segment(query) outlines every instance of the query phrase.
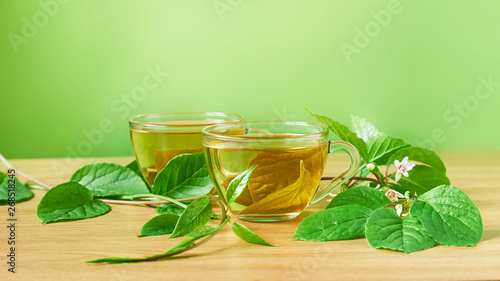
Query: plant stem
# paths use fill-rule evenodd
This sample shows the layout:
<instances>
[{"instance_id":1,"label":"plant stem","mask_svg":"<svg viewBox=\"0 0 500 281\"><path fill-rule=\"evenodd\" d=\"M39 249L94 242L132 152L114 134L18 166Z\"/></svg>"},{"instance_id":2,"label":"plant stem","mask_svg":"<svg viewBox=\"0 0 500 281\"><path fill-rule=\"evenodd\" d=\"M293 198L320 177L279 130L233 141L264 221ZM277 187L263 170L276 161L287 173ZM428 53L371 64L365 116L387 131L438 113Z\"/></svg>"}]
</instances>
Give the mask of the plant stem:
<instances>
[{"instance_id":1,"label":"plant stem","mask_svg":"<svg viewBox=\"0 0 500 281\"><path fill-rule=\"evenodd\" d=\"M171 201L152 201L148 200L142 201L119 200L107 199L100 199L102 202L112 204L133 205L145 205L156 208L158 204L171 204L169 203L176 204ZM176 201L181 202L190 201L198 199L205 196L199 196L197 197L181 199L177 199Z\"/></svg>"},{"instance_id":2,"label":"plant stem","mask_svg":"<svg viewBox=\"0 0 500 281\"><path fill-rule=\"evenodd\" d=\"M373 173L374 175L377 179L380 185L382 182L382 181L377 174L378 173Z\"/></svg>"},{"instance_id":3,"label":"plant stem","mask_svg":"<svg viewBox=\"0 0 500 281\"><path fill-rule=\"evenodd\" d=\"M105 203L113 204L128 205L143 205L160 204L164 204L171 203L171 201L135 201L123 200L103 199L97 199Z\"/></svg>"},{"instance_id":4,"label":"plant stem","mask_svg":"<svg viewBox=\"0 0 500 281\"><path fill-rule=\"evenodd\" d=\"M0 155L0 160L10 169L12 169L16 171L16 173L27 179L32 182L36 183L38 185L46 188L47 189L51 189L52 187L40 181L25 174L19 170L14 168L4 157L1 153Z\"/></svg>"},{"instance_id":5,"label":"plant stem","mask_svg":"<svg viewBox=\"0 0 500 281\"><path fill-rule=\"evenodd\" d=\"M27 187L31 189L34 189L47 191L49 189L43 186L32 184L28 184L30 183L26 184Z\"/></svg>"},{"instance_id":6,"label":"plant stem","mask_svg":"<svg viewBox=\"0 0 500 281\"><path fill-rule=\"evenodd\" d=\"M164 200L182 207L185 208L188 206L174 199L168 197L155 194L136 194L138 195L123 196L120 198L125 199L133 200L137 198L156 198ZM148 204L155 203L157 203L154 201L150 201L152 202L148 202Z\"/></svg>"},{"instance_id":7,"label":"plant stem","mask_svg":"<svg viewBox=\"0 0 500 281\"><path fill-rule=\"evenodd\" d=\"M361 180L374 182L380 184L382 183L379 180L365 177L352 177L349 179L354 180ZM330 180L334 179L334 177L322 177L321 180Z\"/></svg>"},{"instance_id":8,"label":"plant stem","mask_svg":"<svg viewBox=\"0 0 500 281\"><path fill-rule=\"evenodd\" d=\"M388 179L389 175L388 177L389 168L388 166L386 170L385 181L386 186L388 183Z\"/></svg>"}]
</instances>

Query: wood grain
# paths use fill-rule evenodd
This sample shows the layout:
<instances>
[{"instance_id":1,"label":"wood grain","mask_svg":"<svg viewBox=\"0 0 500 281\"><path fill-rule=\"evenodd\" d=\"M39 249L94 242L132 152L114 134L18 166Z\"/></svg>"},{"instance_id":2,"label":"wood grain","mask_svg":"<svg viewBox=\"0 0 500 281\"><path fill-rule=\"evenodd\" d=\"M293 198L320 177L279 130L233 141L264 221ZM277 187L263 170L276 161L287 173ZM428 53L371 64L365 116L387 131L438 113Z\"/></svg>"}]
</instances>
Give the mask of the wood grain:
<instances>
[{"instance_id":1,"label":"wood grain","mask_svg":"<svg viewBox=\"0 0 500 281\"><path fill-rule=\"evenodd\" d=\"M482 242L475 247L452 247L438 246L431 249L406 255L401 253L370 248L365 239L331 242L306 242L289 240L301 220L308 215L324 207L327 202L323 201L306 209L299 217L291 221L275 223L242 223L279 247L265 247L246 243L237 238L228 225L212 240L196 249L169 260L146 263L109 265L84 263L89 260L112 256L139 257L163 252L178 243L180 239L168 240L164 237L136 237L144 223L155 215L154 210L148 207L112 205L112 212L103 216L86 220L42 225L35 215L36 207L44 191L35 191L35 199L16 205L17 217L16 232L17 262L15 275L7 272L6 260L8 231L7 226L7 206L0 207L0 280L105 280L264 280L488 280L500 280L500 203L500 190L496 176L500 166L500 152L480 153L440 153L446 164L451 182L465 192L478 206L483 217L484 231ZM77 168L86 163L102 161L126 164L133 159L123 158L48 159L10 161L16 168L52 186L65 182ZM326 174L332 175L341 170L342 162L330 159Z\"/></svg>"}]
</instances>

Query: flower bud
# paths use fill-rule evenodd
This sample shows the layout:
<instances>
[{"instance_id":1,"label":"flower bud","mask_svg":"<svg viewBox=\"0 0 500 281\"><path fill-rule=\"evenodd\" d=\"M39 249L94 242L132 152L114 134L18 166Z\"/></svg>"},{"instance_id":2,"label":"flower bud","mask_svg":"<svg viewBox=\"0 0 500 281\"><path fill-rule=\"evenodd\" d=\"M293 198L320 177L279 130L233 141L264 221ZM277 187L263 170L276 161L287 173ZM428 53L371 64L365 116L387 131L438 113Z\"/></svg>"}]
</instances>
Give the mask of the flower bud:
<instances>
[{"instance_id":1,"label":"flower bud","mask_svg":"<svg viewBox=\"0 0 500 281\"><path fill-rule=\"evenodd\" d=\"M373 171L375 169L375 165L372 163L368 163L366 167L368 171Z\"/></svg>"}]
</instances>

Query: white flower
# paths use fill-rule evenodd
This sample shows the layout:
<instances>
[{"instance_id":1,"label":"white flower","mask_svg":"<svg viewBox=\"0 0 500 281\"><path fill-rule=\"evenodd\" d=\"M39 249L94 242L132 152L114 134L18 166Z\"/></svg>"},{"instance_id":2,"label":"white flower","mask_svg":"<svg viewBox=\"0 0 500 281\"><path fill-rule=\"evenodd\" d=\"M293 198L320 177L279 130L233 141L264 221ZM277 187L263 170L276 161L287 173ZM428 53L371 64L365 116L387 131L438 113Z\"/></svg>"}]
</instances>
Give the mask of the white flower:
<instances>
[{"instance_id":1,"label":"white flower","mask_svg":"<svg viewBox=\"0 0 500 281\"><path fill-rule=\"evenodd\" d=\"M404 195L395 190L391 189L389 189L385 194L391 201L396 202L397 202L399 198L402 199L406 198L404 196Z\"/></svg>"},{"instance_id":2,"label":"white flower","mask_svg":"<svg viewBox=\"0 0 500 281\"><path fill-rule=\"evenodd\" d=\"M409 171L417 164L410 162L409 164L408 161L409 157L407 156L400 162L397 160L396 159L394 163L397 169L395 177L396 182L397 181L399 181L401 177L401 175L408 177L408 171Z\"/></svg>"},{"instance_id":3,"label":"white flower","mask_svg":"<svg viewBox=\"0 0 500 281\"><path fill-rule=\"evenodd\" d=\"M399 204L395 206L395 209L399 217L400 215L401 217L401 214L403 210L403 206L400 204Z\"/></svg>"},{"instance_id":4,"label":"white flower","mask_svg":"<svg viewBox=\"0 0 500 281\"><path fill-rule=\"evenodd\" d=\"M375 169L375 165L372 163L368 163L366 167L368 171L373 171Z\"/></svg>"}]
</instances>

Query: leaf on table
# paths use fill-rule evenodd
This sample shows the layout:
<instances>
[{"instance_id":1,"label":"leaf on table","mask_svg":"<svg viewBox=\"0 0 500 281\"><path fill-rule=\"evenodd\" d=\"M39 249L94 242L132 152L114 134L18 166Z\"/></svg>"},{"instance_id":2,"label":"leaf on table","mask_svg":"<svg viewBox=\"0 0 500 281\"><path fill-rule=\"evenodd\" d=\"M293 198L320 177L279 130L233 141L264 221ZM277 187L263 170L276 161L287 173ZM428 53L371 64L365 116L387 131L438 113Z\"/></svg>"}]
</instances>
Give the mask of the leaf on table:
<instances>
[{"instance_id":1,"label":"leaf on table","mask_svg":"<svg viewBox=\"0 0 500 281\"><path fill-rule=\"evenodd\" d=\"M365 141L361 138L355 133L351 131L348 127L337 122L328 117L313 113L308 109L306 107L306 111L312 116L329 128L329 130L337 136L340 140L348 142L352 144L356 148L360 155L364 159L368 159L367 147Z\"/></svg>"},{"instance_id":2,"label":"leaf on table","mask_svg":"<svg viewBox=\"0 0 500 281\"><path fill-rule=\"evenodd\" d=\"M327 208L332 208L340 206L351 205L355 205L367 207L373 210L379 209L393 203L385 194L380 191L374 189L366 186L360 186L353 188L349 189L338 194L334 197L328 205Z\"/></svg>"},{"instance_id":3,"label":"leaf on table","mask_svg":"<svg viewBox=\"0 0 500 281\"><path fill-rule=\"evenodd\" d=\"M409 176L408 177L402 176L400 180L392 187L396 190L404 194L406 191L410 191L411 195L412 193L422 194L438 186L443 185L449 185L450 181L446 175L438 170L432 167L423 165L416 165L413 169L408 172ZM402 186L402 190L399 189L398 186Z\"/></svg>"},{"instance_id":4,"label":"leaf on table","mask_svg":"<svg viewBox=\"0 0 500 281\"><path fill-rule=\"evenodd\" d=\"M380 134L380 133L377 128L365 119L354 115L351 115L352 124L353 124L356 133L358 137L362 139L366 142L368 142L371 138L375 137Z\"/></svg>"},{"instance_id":5,"label":"leaf on table","mask_svg":"<svg viewBox=\"0 0 500 281\"><path fill-rule=\"evenodd\" d=\"M16 178L11 179L9 176L2 172L0 172L0 205L8 205L10 196L8 195L12 195L13 189L9 189L9 184L15 183L15 203L18 203L29 200L34 197L34 194L23 184Z\"/></svg>"},{"instance_id":6,"label":"leaf on table","mask_svg":"<svg viewBox=\"0 0 500 281\"><path fill-rule=\"evenodd\" d=\"M366 144L368 152L368 157L367 162L371 162L380 165L386 165L387 161L393 154L402 149L411 145L405 141L401 139L391 137L384 133L382 133L370 139Z\"/></svg>"},{"instance_id":7,"label":"leaf on table","mask_svg":"<svg viewBox=\"0 0 500 281\"><path fill-rule=\"evenodd\" d=\"M164 253L156 255L149 256L142 258L111 257L87 261L87 263L107 263L111 264L130 263L136 263L154 260L164 258L169 258L168 256L164 257L166 255L172 254L178 251L184 250L188 248L194 244L199 237L192 237L184 240L169 250Z\"/></svg>"},{"instance_id":8,"label":"leaf on table","mask_svg":"<svg viewBox=\"0 0 500 281\"><path fill-rule=\"evenodd\" d=\"M446 173L446 168L443 162L439 156L434 152L430 150L424 148L418 147L408 147L402 149L398 151L387 161L386 165L388 166L393 165L395 160L402 161L407 155L410 161L414 161L422 163L430 166L443 173Z\"/></svg>"},{"instance_id":9,"label":"leaf on table","mask_svg":"<svg viewBox=\"0 0 500 281\"><path fill-rule=\"evenodd\" d=\"M198 153L196 154L184 154L174 157L158 174L155 179L153 187L153 193L177 199L188 198L206 195L208 193L214 188L208 172L203 153Z\"/></svg>"},{"instance_id":10,"label":"leaf on table","mask_svg":"<svg viewBox=\"0 0 500 281\"><path fill-rule=\"evenodd\" d=\"M40 201L37 207L37 216L43 223L47 223L61 221L78 220L96 217L105 214L111 210L109 206L101 201L93 199L92 193L87 188L76 182L68 182L57 186L47 191L47 192Z\"/></svg>"},{"instance_id":11,"label":"leaf on table","mask_svg":"<svg viewBox=\"0 0 500 281\"><path fill-rule=\"evenodd\" d=\"M69 182L76 182L88 188L95 197L117 196L150 193L149 188L141 177L135 172L130 169L114 163L99 163L93 163L84 165L73 174Z\"/></svg>"},{"instance_id":12,"label":"leaf on table","mask_svg":"<svg viewBox=\"0 0 500 281\"><path fill-rule=\"evenodd\" d=\"M294 236L292 238L308 241L320 241L343 240L355 239L363 237L365 233L365 225L368 218L373 212L373 210L362 206L350 205L348 206L341 206L320 211L317 212L305 218L299 225Z\"/></svg>"},{"instance_id":13,"label":"leaf on table","mask_svg":"<svg viewBox=\"0 0 500 281\"><path fill-rule=\"evenodd\" d=\"M146 223L142 228L141 233L138 237L155 236L168 234L172 233L180 216L172 214L162 214L153 218Z\"/></svg>"},{"instance_id":14,"label":"leaf on table","mask_svg":"<svg viewBox=\"0 0 500 281\"><path fill-rule=\"evenodd\" d=\"M365 235L370 246L374 248L382 248L400 251L407 253L428 249L436 243L430 236L425 228L420 222L418 218L408 215L403 219L399 216L394 209L386 209L380 209L374 212L368 219L366 226Z\"/></svg>"},{"instance_id":15,"label":"leaf on table","mask_svg":"<svg viewBox=\"0 0 500 281\"><path fill-rule=\"evenodd\" d=\"M145 257L143 258L132 258L112 257L87 261L87 263L108 263L112 264L123 263L134 263L166 259L178 254L192 246L198 239L205 237L214 233L218 231L228 222L230 218L228 216L225 221L218 226L214 228L198 228L194 230L198 233L193 232L187 235L197 235L186 239L182 241L178 244L164 253Z\"/></svg>"},{"instance_id":16,"label":"leaf on table","mask_svg":"<svg viewBox=\"0 0 500 281\"><path fill-rule=\"evenodd\" d=\"M314 182L305 166L304 162L301 160L299 164L300 168L299 176L296 181L283 188L272 191L260 200L240 211L239 214L268 214L285 213L289 210L305 208L309 202L317 186L317 182ZM254 173L258 170L256 169Z\"/></svg>"},{"instance_id":17,"label":"leaf on table","mask_svg":"<svg viewBox=\"0 0 500 281\"><path fill-rule=\"evenodd\" d=\"M212 206L210 202L210 199L206 197L202 197L193 201L185 210L180 216L176 226L172 234L169 238L173 238L185 235L194 231L197 227L205 225L210 219L212 215Z\"/></svg>"},{"instance_id":18,"label":"leaf on table","mask_svg":"<svg viewBox=\"0 0 500 281\"><path fill-rule=\"evenodd\" d=\"M153 152L154 162L155 160L155 166L157 171L161 171L167 164L170 160L179 155L184 154L194 154L199 153L203 151L202 149L159 149L151 148Z\"/></svg>"},{"instance_id":19,"label":"leaf on table","mask_svg":"<svg viewBox=\"0 0 500 281\"><path fill-rule=\"evenodd\" d=\"M258 235L243 225L239 223L235 222L236 223L232 223L232 228L235 234L243 240L249 243L257 244L261 245L270 246L277 246L266 241Z\"/></svg>"},{"instance_id":20,"label":"leaf on table","mask_svg":"<svg viewBox=\"0 0 500 281\"><path fill-rule=\"evenodd\" d=\"M481 241L483 229L482 219L479 210L472 200L464 193L454 186L448 185L442 185L431 190L420 196L412 205L410 209L410 214L415 217L418 217L421 222L435 241L443 245L452 246L471 246L475 245Z\"/></svg>"}]
</instances>

